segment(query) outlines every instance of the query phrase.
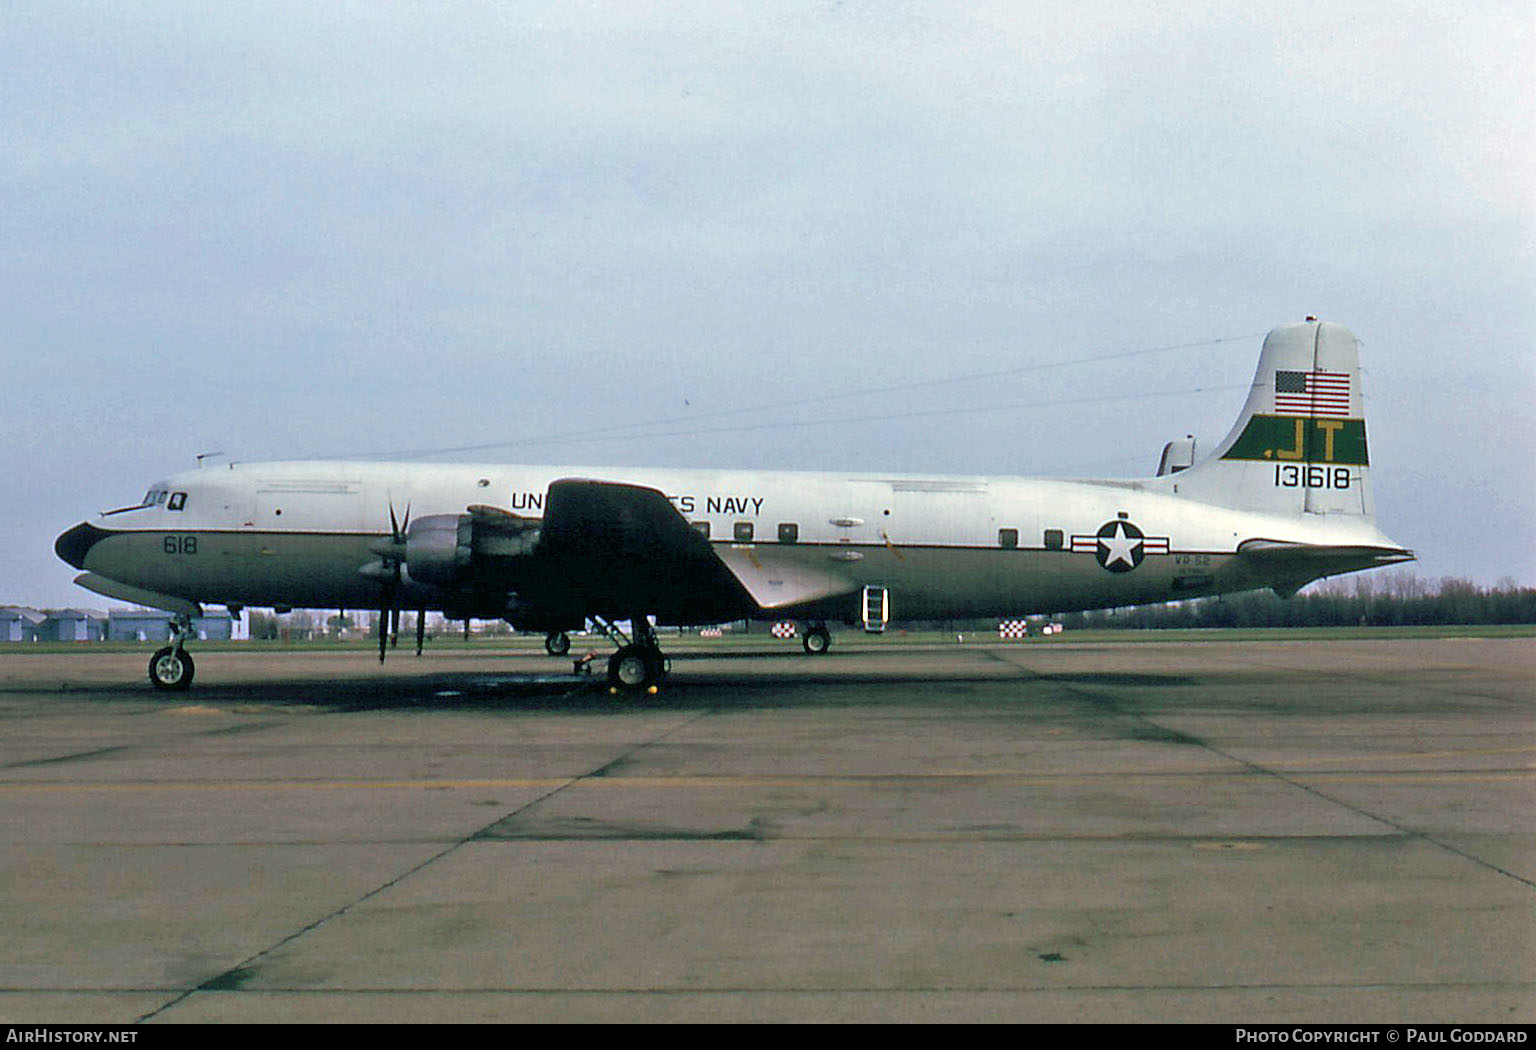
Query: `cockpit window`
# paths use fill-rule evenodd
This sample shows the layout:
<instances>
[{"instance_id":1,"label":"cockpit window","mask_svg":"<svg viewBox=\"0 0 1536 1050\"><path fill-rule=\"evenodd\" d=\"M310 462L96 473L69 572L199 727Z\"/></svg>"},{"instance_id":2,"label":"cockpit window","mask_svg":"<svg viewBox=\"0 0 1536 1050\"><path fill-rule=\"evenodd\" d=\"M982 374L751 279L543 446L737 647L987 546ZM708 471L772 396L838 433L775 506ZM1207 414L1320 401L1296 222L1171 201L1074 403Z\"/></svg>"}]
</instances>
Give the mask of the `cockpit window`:
<instances>
[{"instance_id":1,"label":"cockpit window","mask_svg":"<svg viewBox=\"0 0 1536 1050\"><path fill-rule=\"evenodd\" d=\"M127 512L153 508L166 503L170 497L172 505L168 509L181 510L185 506L186 493L171 494L166 490L152 488L147 491L139 504L122 507L103 512L103 516L121 514ZM173 497L180 497L179 501Z\"/></svg>"},{"instance_id":2,"label":"cockpit window","mask_svg":"<svg viewBox=\"0 0 1536 1050\"><path fill-rule=\"evenodd\" d=\"M170 511L181 511L184 509L187 497L187 492L174 492L170 496L167 508Z\"/></svg>"}]
</instances>

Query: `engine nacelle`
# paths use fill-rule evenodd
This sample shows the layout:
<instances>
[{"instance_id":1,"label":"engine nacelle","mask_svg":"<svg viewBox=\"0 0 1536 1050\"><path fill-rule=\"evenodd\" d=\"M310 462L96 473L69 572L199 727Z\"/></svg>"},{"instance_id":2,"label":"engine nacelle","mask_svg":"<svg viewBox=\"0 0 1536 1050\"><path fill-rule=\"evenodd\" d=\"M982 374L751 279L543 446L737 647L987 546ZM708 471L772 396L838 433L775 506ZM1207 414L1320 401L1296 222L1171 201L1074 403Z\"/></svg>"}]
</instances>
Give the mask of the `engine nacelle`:
<instances>
[{"instance_id":1,"label":"engine nacelle","mask_svg":"<svg viewBox=\"0 0 1536 1050\"><path fill-rule=\"evenodd\" d=\"M412 582L448 590L507 591L515 588L518 570L536 550L540 535L539 522L490 507L472 506L467 514L428 515L410 522L403 546L403 564Z\"/></svg>"},{"instance_id":2,"label":"engine nacelle","mask_svg":"<svg viewBox=\"0 0 1536 1050\"><path fill-rule=\"evenodd\" d=\"M413 582L449 589L470 581L473 561L473 519L466 515L431 515L416 519L409 524L405 538L404 568Z\"/></svg>"},{"instance_id":3,"label":"engine nacelle","mask_svg":"<svg viewBox=\"0 0 1536 1050\"><path fill-rule=\"evenodd\" d=\"M368 548L380 559L358 568L361 575L388 588L394 583L405 585L404 602L424 600L474 608L476 617L502 617L506 600L525 584L539 543L541 522L537 519L523 518L501 509L471 505L468 513L427 515L410 521L399 541L385 537Z\"/></svg>"}]
</instances>

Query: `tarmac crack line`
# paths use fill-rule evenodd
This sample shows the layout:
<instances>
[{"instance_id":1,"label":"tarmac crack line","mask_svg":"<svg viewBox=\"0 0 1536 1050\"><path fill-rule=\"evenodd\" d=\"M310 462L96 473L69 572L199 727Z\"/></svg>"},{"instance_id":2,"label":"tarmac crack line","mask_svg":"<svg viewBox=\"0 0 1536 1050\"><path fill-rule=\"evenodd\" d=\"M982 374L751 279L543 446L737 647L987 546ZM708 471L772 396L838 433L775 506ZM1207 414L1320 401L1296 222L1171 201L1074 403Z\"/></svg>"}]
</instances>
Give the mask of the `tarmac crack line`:
<instances>
[{"instance_id":1,"label":"tarmac crack line","mask_svg":"<svg viewBox=\"0 0 1536 1050\"><path fill-rule=\"evenodd\" d=\"M1273 779L1325 802L1386 826L1402 836L1423 841L1471 862L1476 865L1535 889L1536 882L1439 839L1429 833L1329 794L1280 771L1227 752L1205 740L1180 733L1179 735L1211 753L1239 765L1255 774ZM1133 718L1164 732L1177 733L1141 712L1126 710L1114 696L1065 685L1066 692L1079 694L1107 704L1117 713Z\"/></svg>"},{"instance_id":2,"label":"tarmac crack line","mask_svg":"<svg viewBox=\"0 0 1536 1050\"><path fill-rule=\"evenodd\" d=\"M1270 777L1330 804L1383 824L1409 838L1421 840L1497 874L1502 875L1536 890L1536 882L1446 842L1425 831L1417 829L1334 796L1281 772L1227 753L1201 740L1201 746L1222 757L1241 764L1258 774ZM1146 718L1138 713L1137 718Z\"/></svg>"},{"instance_id":3,"label":"tarmac crack line","mask_svg":"<svg viewBox=\"0 0 1536 1050\"><path fill-rule=\"evenodd\" d=\"M1325 802L1386 826L1400 835L1425 842L1490 871L1536 889L1536 881L1493 863L1421 830L1331 795L1280 771L1227 752L1205 740L1162 725L1142 712L1128 709L1113 695L1058 681L1057 685L1067 694L1105 707L1117 714L1137 720L1163 733L1168 733L1261 776L1271 778ZM992 652L994 658L1015 667L1035 679L1050 679L1014 660ZM1267 667L1261 660L1252 662Z\"/></svg>"},{"instance_id":4,"label":"tarmac crack line","mask_svg":"<svg viewBox=\"0 0 1536 1050\"><path fill-rule=\"evenodd\" d=\"M135 1024L147 1023L201 991L226 991L238 989L252 967L275 952L356 909L474 841L496 826L548 800L574 785L595 777L634 754L656 744L710 713L703 710L669 727L652 737L632 744L621 754L590 771L572 776L543 794L516 807L459 839L353 900L308 923L222 972L194 986L187 988L160 1006L136 1019Z\"/></svg>"},{"instance_id":5,"label":"tarmac crack line","mask_svg":"<svg viewBox=\"0 0 1536 1050\"><path fill-rule=\"evenodd\" d=\"M1331 804L1381 823L1409 837L1419 839L1495 873L1502 875L1536 890L1536 881L1511 871L1442 840L1431 834L1333 796L1286 774L1224 752L1202 740L1201 745L1216 754L1242 764L1258 773L1269 776ZM1366 674L1352 673L1337 676L1368 681L1378 685L1386 684ZM1470 694L1465 692L1424 687L1432 691L1458 696L1471 695L1486 699L1485 694ZM1250 658L1250 662L1269 667L1265 661ZM1151 719L1138 712L1133 715L1152 723ZM1492 699L1518 703L1502 697L1492 697Z\"/></svg>"}]
</instances>

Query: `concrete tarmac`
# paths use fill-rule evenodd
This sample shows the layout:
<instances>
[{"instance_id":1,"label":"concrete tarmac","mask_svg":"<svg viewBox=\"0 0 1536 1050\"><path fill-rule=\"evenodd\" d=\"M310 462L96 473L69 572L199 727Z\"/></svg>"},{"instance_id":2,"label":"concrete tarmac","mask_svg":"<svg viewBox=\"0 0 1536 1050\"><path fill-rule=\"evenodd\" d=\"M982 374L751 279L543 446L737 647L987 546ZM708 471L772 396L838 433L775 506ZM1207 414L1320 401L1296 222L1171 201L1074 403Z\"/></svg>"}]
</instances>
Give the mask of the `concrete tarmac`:
<instances>
[{"instance_id":1,"label":"concrete tarmac","mask_svg":"<svg viewBox=\"0 0 1536 1050\"><path fill-rule=\"evenodd\" d=\"M570 664L524 650L432 652L379 667L367 652L202 651L192 693L169 699L142 680L147 652L0 653L0 1014L5 1022L418 1021L925 1021L1536 1022L1536 647L1530 638L1316 641L868 644L846 632L825 658L722 642L679 646L672 677L658 696L624 701L561 675Z\"/></svg>"}]
</instances>

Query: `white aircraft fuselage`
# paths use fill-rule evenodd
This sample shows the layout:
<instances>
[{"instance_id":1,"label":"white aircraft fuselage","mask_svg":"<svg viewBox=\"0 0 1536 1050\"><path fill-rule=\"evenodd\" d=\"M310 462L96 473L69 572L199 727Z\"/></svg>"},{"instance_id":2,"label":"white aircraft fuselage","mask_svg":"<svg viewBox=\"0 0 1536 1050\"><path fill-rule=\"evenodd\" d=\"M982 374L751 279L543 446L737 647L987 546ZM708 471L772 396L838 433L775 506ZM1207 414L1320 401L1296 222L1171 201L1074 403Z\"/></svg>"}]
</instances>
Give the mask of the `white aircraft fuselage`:
<instances>
[{"instance_id":1,"label":"white aircraft fuselage","mask_svg":"<svg viewBox=\"0 0 1536 1050\"><path fill-rule=\"evenodd\" d=\"M694 625L747 617L855 621L871 587L900 619L1000 617L1147 603L1267 587L1286 594L1321 576L1409 560L1413 555L1376 529L1355 338L1342 326L1310 322L1278 328L1267 338L1244 412L1214 452L1187 469L1140 480L1064 480L1003 477L317 461L228 464L187 471L155 483L141 504L110 511L61 535L58 555L84 571L77 582L101 593L186 614L207 603L241 606L439 609L454 617L504 617L518 626L557 631L596 617Z\"/></svg>"},{"instance_id":2,"label":"white aircraft fuselage","mask_svg":"<svg viewBox=\"0 0 1536 1050\"><path fill-rule=\"evenodd\" d=\"M1269 581L1242 563L1237 550L1248 539L1275 539L1304 544L1394 547L1366 518L1267 514L1195 502L1177 494L1178 474L1145 480L1085 481L999 477L918 476L316 461L237 464L176 474L154 485L155 504L106 514L94 526L104 532L78 566L120 583L197 602L257 606L369 608L378 604L379 584L358 571L378 558L369 548L389 535L389 508L420 518L487 503L538 519L551 484L566 478L613 479L658 490L701 532L765 612L803 613L808 603L855 618L855 603L834 600L872 586L886 586L905 619L1016 615L1139 604L1267 586ZM440 608L444 596L406 582L401 604ZM1142 542L1131 545L1121 520L1141 532ZM710 611L686 622L717 622ZM1108 525L1111 530L1102 551L1097 536Z\"/></svg>"}]
</instances>

